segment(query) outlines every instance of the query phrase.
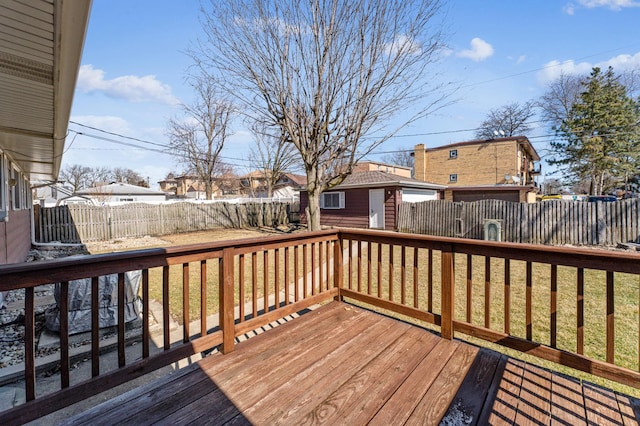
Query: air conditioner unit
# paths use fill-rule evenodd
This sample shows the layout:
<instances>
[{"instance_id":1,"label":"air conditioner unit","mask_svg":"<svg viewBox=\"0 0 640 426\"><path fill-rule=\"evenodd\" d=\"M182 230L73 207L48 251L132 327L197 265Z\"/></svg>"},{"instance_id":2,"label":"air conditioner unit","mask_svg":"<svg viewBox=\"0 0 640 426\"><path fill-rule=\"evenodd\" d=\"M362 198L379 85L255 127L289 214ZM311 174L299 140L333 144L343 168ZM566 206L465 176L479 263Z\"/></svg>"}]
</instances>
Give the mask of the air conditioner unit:
<instances>
[{"instance_id":1,"label":"air conditioner unit","mask_svg":"<svg viewBox=\"0 0 640 426\"><path fill-rule=\"evenodd\" d=\"M502 220L494 219L485 219L483 226L483 234L484 240L489 241L502 241Z\"/></svg>"}]
</instances>

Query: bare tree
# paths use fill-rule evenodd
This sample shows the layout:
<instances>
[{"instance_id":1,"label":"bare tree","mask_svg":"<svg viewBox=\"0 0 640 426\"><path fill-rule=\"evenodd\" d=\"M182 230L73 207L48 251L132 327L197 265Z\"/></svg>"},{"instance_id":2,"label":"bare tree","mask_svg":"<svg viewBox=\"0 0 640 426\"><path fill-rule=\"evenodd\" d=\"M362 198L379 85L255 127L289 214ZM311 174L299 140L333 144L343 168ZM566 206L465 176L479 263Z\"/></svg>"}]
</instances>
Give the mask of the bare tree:
<instances>
[{"instance_id":1,"label":"bare tree","mask_svg":"<svg viewBox=\"0 0 640 426\"><path fill-rule=\"evenodd\" d=\"M508 137L520 135L524 135L533 129L529 121L535 114L535 104L531 100L522 104L516 102L502 106L498 108L490 110L483 122L480 125L476 133L477 139L491 139L497 136L506 136Z\"/></svg>"},{"instance_id":2,"label":"bare tree","mask_svg":"<svg viewBox=\"0 0 640 426\"><path fill-rule=\"evenodd\" d=\"M260 124L255 124L252 127L252 132L255 138L254 150L250 153L249 158L252 164L260 174L260 181L264 182L264 186L267 197L272 197L277 183L282 177L295 163L299 159L299 155L292 144L279 128L269 128Z\"/></svg>"},{"instance_id":3,"label":"bare tree","mask_svg":"<svg viewBox=\"0 0 640 426\"><path fill-rule=\"evenodd\" d=\"M170 120L168 126L168 134L172 149L176 152L180 159L197 177L205 186L206 199L212 199L214 181L220 174L219 155L227 139L230 135L230 123L234 110L230 102L222 98L216 90L213 79L198 77L191 81L198 100L192 105L182 105L184 117L180 119L175 118Z\"/></svg>"},{"instance_id":4,"label":"bare tree","mask_svg":"<svg viewBox=\"0 0 640 426\"><path fill-rule=\"evenodd\" d=\"M72 186L74 192L88 187L92 171L90 167L83 166L76 164L70 165L61 170L60 175L61 180L65 181Z\"/></svg>"},{"instance_id":5,"label":"bare tree","mask_svg":"<svg viewBox=\"0 0 640 426\"><path fill-rule=\"evenodd\" d=\"M552 128L559 128L568 115L575 102L579 99L580 94L583 89L582 80L581 76L563 73L561 73L558 78L549 84L548 89L538 102L538 105L541 110L542 118Z\"/></svg>"},{"instance_id":6,"label":"bare tree","mask_svg":"<svg viewBox=\"0 0 640 426\"><path fill-rule=\"evenodd\" d=\"M117 167L112 170L111 173L112 180L116 182L121 182L144 187L149 187L146 179L132 169L126 168Z\"/></svg>"},{"instance_id":7,"label":"bare tree","mask_svg":"<svg viewBox=\"0 0 640 426\"><path fill-rule=\"evenodd\" d=\"M113 172L110 168L104 167L97 167L91 169L91 174L89 180L89 187L95 187L95 186L107 184L114 180L113 177Z\"/></svg>"},{"instance_id":8,"label":"bare tree","mask_svg":"<svg viewBox=\"0 0 640 426\"><path fill-rule=\"evenodd\" d=\"M443 37L437 22L440 0L308 0L231 0L220 2L211 0L211 6L202 18L205 37L191 54L197 65L216 76L236 99L247 115L270 118L270 125L277 126L299 152L307 175L308 208L306 214L309 230L320 230L320 194L340 183L351 173L355 163L407 124L442 105L442 86L436 88L430 66L439 59ZM392 128L387 124L391 118L408 111L401 124Z\"/></svg>"},{"instance_id":9,"label":"bare tree","mask_svg":"<svg viewBox=\"0 0 640 426\"><path fill-rule=\"evenodd\" d=\"M414 157L410 154L412 154L413 150L400 150L386 155L382 158L383 162L390 164L413 168L414 164Z\"/></svg>"}]
</instances>

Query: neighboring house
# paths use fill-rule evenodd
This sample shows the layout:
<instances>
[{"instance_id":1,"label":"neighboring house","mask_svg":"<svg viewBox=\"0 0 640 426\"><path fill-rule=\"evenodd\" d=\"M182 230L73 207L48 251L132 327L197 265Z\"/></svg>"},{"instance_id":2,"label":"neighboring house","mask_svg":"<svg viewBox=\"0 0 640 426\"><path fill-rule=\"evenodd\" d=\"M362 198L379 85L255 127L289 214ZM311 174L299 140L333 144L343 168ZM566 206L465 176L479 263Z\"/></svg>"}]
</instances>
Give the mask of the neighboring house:
<instances>
[{"instance_id":1,"label":"neighboring house","mask_svg":"<svg viewBox=\"0 0 640 426\"><path fill-rule=\"evenodd\" d=\"M91 1L78 1L51 0L43 2L0 2L0 20L3 34L0 41L0 264L23 262L31 246L32 210L32 195L29 185L30 181L56 181L58 177L71 108L89 16Z\"/></svg>"},{"instance_id":2,"label":"neighboring house","mask_svg":"<svg viewBox=\"0 0 640 426\"><path fill-rule=\"evenodd\" d=\"M125 183L114 183L80 190L73 195L91 199L95 205L111 204L116 203L126 203L139 202L156 203L166 201L166 192L152 190L148 188L133 185Z\"/></svg>"},{"instance_id":3,"label":"neighboring house","mask_svg":"<svg viewBox=\"0 0 640 426\"><path fill-rule=\"evenodd\" d=\"M364 171L354 173L347 177L343 183L321 194L321 225L326 226L336 226L393 230L397 229L397 215L400 202L415 202L440 199L440 192L444 190L445 186L421 181L380 171ZM306 224L306 217L305 210L308 204L308 197L306 191L302 191L300 195L301 222Z\"/></svg>"},{"instance_id":4,"label":"neighboring house","mask_svg":"<svg viewBox=\"0 0 640 426\"><path fill-rule=\"evenodd\" d=\"M67 199L73 195L73 187L67 185L63 182L31 182L33 202L43 207L53 207L59 205L61 200Z\"/></svg>"},{"instance_id":5,"label":"neighboring house","mask_svg":"<svg viewBox=\"0 0 640 426\"><path fill-rule=\"evenodd\" d=\"M403 166L393 165L384 163L369 161L364 162L360 162L354 167L353 172L370 171L381 171L409 178L413 177L412 176L412 168Z\"/></svg>"},{"instance_id":6,"label":"neighboring house","mask_svg":"<svg viewBox=\"0 0 640 426\"><path fill-rule=\"evenodd\" d=\"M175 178L176 189L175 194L177 198L185 198L197 200L205 200L206 196L205 183L198 179L198 177L193 175L183 175ZM212 192L214 198L231 195L237 195L241 193L241 187L240 178L228 172L227 174L215 179L213 183Z\"/></svg>"},{"instance_id":7,"label":"neighboring house","mask_svg":"<svg viewBox=\"0 0 640 426\"><path fill-rule=\"evenodd\" d=\"M177 195L177 191L178 183L175 177L170 172L164 180L158 182L161 191L165 193L170 197L174 197Z\"/></svg>"},{"instance_id":8,"label":"neighboring house","mask_svg":"<svg viewBox=\"0 0 640 426\"><path fill-rule=\"evenodd\" d=\"M416 145L414 151L415 179L445 185L447 189L444 194L444 199L456 201L472 201L489 198L520 202L535 202L536 189L533 177L541 172L535 165L541 159L526 136L518 136L484 140L475 140L451 144L433 148L425 148L424 144Z\"/></svg>"},{"instance_id":9,"label":"neighboring house","mask_svg":"<svg viewBox=\"0 0 640 426\"><path fill-rule=\"evenodd\" d=\"M289 173L283 173L275 184L271 197L276 198L295 198L299 197L300 191L306 184L306 176ZM242 194L248 197L254 197L263 198L268 196L268 192L266 188L266 181L264 172L254 171L239 178Z\"/></svg>"}]
</instances>

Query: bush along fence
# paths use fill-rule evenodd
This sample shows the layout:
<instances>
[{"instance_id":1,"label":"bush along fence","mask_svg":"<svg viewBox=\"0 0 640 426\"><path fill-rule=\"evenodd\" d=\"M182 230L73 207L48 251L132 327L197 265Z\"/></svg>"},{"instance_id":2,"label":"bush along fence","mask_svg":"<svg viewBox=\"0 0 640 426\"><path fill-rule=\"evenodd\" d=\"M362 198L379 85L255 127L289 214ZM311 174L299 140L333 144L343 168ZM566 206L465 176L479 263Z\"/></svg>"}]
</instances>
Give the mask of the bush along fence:
<instances>
[{"instance_id":1,"label":"bush along fence","mask_svg":"<svg viewBox=\"0 0 640 426\"><path fill-rule=\"evenodd\" d=\"M35 235L37 242L45 243L52 242L75 243L91 241L105 241L121 238L162 235L225 228L274 227L288 224L299 220L299 202L289 203L228 203L224 202L212 203L197 203L183 202L170 204L147 204L139 203L115 206L74 205L45 208L35 206L34 213Z\"/></svg>"},{"instance_id":2,"label":"bush along fence","mask_svg":"<svg viewBox=\"0 0 640 426\"><path fill-rule=\"evenodd\" d=\"M623 243L640 243L640 199L629 199L615 202L598 202L592 203L573 201L550 201L533 204L519 203L497 200L485 200L473 202L428 201L417 203L402 203L399 208L398 229L402 232L408 232L438 236L483 239L484 227L487 220L497 220L501 229L501 240L508 242L561 245L597 245L608 246Z\"/></svg>"}]
</instances>

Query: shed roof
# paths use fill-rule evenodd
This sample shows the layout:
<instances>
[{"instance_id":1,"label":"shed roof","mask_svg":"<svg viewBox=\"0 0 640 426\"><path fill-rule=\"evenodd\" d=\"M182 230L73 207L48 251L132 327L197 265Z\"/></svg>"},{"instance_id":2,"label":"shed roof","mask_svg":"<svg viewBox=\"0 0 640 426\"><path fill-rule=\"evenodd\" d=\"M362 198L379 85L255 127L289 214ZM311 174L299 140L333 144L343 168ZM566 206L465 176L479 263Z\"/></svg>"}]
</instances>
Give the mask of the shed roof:
<instances>
[{"instance_id":1,"label":"shed roof","mask_svg":"<svg viewBox=\"0 0 640 426\"><path fill-rule=\"evenodd\" d=\"M363 188L389 186L397 186L413 188L432 189L440 190L446 188L446 186L405 177L381 171L364 171L362 172L355 172L348 176L343 182L331 189Z\"/></svg>"}]
</instances>

